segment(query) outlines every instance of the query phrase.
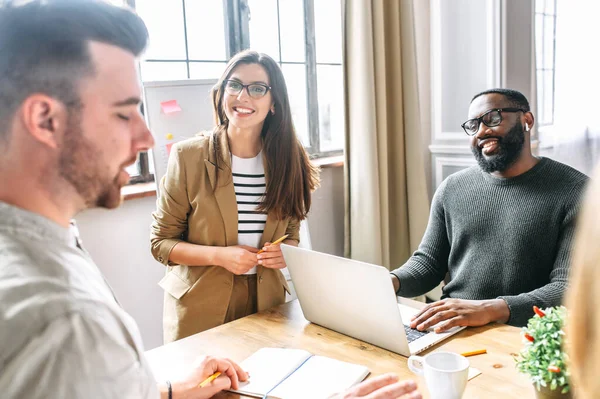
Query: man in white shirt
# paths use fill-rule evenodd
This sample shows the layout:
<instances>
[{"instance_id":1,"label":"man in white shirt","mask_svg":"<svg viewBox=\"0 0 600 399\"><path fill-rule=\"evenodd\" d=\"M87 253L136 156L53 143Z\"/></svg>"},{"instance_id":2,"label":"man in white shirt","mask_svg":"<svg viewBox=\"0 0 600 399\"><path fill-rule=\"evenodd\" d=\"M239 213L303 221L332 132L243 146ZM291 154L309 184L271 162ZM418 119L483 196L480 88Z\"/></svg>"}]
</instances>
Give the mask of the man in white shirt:
<instances>
[{"instance_id":1,"label":"man in white shirt","mask_svg":"<svg viewBox=\"0 0 600 399\"><path fill-rule=\"evenodd\" d=\"M0 6L0 196L0 390L2 398L207 398L224 389L237 386L249 377L238 365L228 359L204 358L180 381L156 382L145 360L139 331L132 318L121 308L101 273L80 243L71 220L78 212L91 207L116 208L121 202L120 188L130 180L125 168L134 163L138 152L151 148L154 142L139 112L141 92L136 70L136 59L146 46L148 32L143 22L131 11L94 0L48 0L27 2L23 6ZM375 398L396 397L412 392L410 398L417 398L414 383L402 382L391 376L381 376L342 394L346 398L371 397ZM217 371L223 374L203 389L197 384Z\"/></svg>"},{"instance_id":2,"label":"man in white shirt","mask_svg":"<svg viewBox=\"0 0 600 399\"><path fill-rule=\"evenodd\" d=\"M76 213L90 207L116 208L121 202L120 188L130 180L125 168L135 162L137 153L153 146L153 140L138 110L141 94L136 71L136 58L146 46L148 32L142 21L131 11L99 2L63 1L31 2L21 6L6 6L0 9L0 187L0 390L2 397L15 398L143 398L170 397L208 397L247 378L246 373L230 360L206 358L182 380L156 383L145 360L139 331L133 320L118 304L99 270L79 243L69 223ZM216 371L225 374L204 389L197 384Z\"/></svg>"}]
</instances>

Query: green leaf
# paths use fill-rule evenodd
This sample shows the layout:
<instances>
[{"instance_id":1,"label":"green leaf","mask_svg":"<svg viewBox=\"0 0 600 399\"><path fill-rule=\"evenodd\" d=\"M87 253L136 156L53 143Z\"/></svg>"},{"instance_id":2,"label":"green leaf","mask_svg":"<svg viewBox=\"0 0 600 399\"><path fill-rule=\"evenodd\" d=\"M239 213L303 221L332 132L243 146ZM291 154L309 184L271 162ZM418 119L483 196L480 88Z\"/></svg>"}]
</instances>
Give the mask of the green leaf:
<instances>
[{"instance_id":1,"label":"green leaf","mask_svg":"<svg viewBox=\"0 0 600 399\"><path fill-rule=\"evenodd\" d=\"M564 333L562 327L567 316L566 307L558 307L543 309L546 314L542 319L536 315L528 321L527 327L522 328L522 334L526 333L534 337L534 342L530 342L523 338L524 342L523 350L515 358L515 365L518 371L528 375L533 383L542 386L550 385L552 390L558 387L562 390L569 387L569 372L567 368L568 359L562 348ZM561 373L552 373L548 371L548 366L556 366L561 369Z\"/></svg>"}]
</instances>

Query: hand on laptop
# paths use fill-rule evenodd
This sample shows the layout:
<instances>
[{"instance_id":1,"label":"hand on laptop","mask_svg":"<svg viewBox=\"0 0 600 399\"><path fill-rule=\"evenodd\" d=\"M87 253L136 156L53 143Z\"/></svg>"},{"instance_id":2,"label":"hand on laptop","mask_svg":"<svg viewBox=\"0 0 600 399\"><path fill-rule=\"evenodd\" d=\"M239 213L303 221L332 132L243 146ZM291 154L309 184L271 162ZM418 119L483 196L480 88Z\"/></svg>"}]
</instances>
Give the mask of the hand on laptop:
<instances>
[{"instance_id":1,"label":"hand on laptop","mask_svg":"<svg viewBox=\"0 0 600 399\"><path fill-rule=\"evenodd\" d=\"M257 255L258 264L268 268L275 269L282 269L287 266L284 259L281 251L280 244L271 244L270 242L266 242L262 249L263 249L263 252Z\"/></svg>"},{"instance_id":2,"label":"hand on laptop","mask_svg":"<svg viewBox=\"0 0 600 399\"><path fill-rule=\"evenodd\" d=\"M425 307L411 320L410 327L420 330L425 330L440 323L435 329L435 333L440 333L457 326L480 326L497 321L503 323L507 322L510 315L509 307L503 299L480 300L445 299L430 304Z\"/></svg>"},{"instance_id":3,"label":"hand on laptop","mask_svg":"<svg viewBox=\"0 0 600 399\"><path fill-rule=\"evenodd\" d=\"M410 380L399 381L398 376L391 374L385 374L368 380L361 383L340 394L336 395L329 399L357 399L361 398L378 399L394 399L398 398L409 399L422 399L421 394L416 390L417 386L415 382Z\"/></svg>"}]
</instances>

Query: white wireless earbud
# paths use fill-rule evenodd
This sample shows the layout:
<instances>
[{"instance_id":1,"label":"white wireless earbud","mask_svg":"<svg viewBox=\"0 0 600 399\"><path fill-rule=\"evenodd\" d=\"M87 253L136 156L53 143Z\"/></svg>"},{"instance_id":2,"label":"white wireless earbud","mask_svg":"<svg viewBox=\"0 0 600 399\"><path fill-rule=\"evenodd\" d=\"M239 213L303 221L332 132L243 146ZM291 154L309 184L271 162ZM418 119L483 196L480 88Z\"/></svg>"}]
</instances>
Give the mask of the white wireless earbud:
<instances>
[{"instance_id":1,"label":"white wireless earbud","mask_svg":"<svg viewBox=\"0 0 600 399\"><path fill-rule=\"evenodd\" d=\"M525 131L529 132L530 130L528 123L525 123Z\"/></svg>"}]
</instances>

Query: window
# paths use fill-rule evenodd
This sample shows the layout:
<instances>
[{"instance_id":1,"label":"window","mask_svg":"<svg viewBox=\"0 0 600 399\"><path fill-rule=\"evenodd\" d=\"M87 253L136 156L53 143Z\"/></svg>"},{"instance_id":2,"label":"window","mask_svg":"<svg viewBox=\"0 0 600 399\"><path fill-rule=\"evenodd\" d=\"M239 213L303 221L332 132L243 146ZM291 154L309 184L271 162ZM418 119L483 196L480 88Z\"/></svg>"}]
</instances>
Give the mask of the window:
<instances>
[{"instance_id":1,"label":"window","mask_svg":"<svg viewBox=\"0 0 600 399\"><path fill-rule=\"evenodd\" d=\"M555 75L556 9L556 0L536 0L535 9L535 37L536 59L537 97L539 126L547 126L554 124L554 109Z\"/></svg>"},{"instance_id":2,"label":"window","mask_svg":"<svg viewBox=\"0 0 600 399\"><path fill-rule=\"evenodd\" d=\"M146 81L165 80L219 78L230 56L248 47L266 53L279 63L286 79L297 134L311 154L315 157L342 153L344 136L341 0L174 0L158 2L154 0L135 0L134 6L147 25L150 33L150 43L140 67L142 79Z\"/></svg>"},{"instance_id":3,"label":"window","mask_svg":"<svg viewBox=\"0 0 600 399\"><path fill-rule=\"evenodd\" d=\"M127 173L131 176L129 183L131 184L150 182L154 180L151 167L152 163L149 159L150 154L147 152L141 152L138 157L136 163L126 168ZM126 4L133 8L135 7L134 0L107 0L112 4L120 6ZM143 114L143 108L142 111Z\"/></svg>"},{"instance_id":4,"label":"window","mask_svg":"<svg viewBox=\"0 0 600 399\"><path fill-rule=\"evenodd\" d=\"M154 0L135 0L136 12L144 19L150 33L150 42L141 65L141 76L144 81L215 78L219 77L228 59L226 47L224 8L224 2L220 0L199 1L193 0L175 0L158 2Z\"/></svg>"}]
</instances>

